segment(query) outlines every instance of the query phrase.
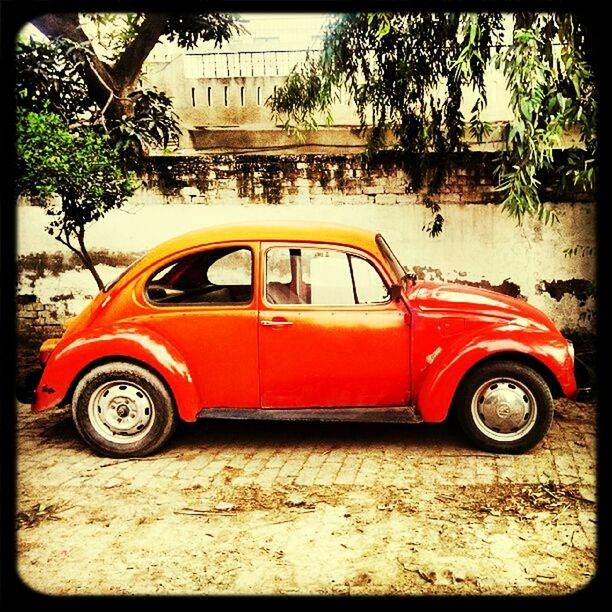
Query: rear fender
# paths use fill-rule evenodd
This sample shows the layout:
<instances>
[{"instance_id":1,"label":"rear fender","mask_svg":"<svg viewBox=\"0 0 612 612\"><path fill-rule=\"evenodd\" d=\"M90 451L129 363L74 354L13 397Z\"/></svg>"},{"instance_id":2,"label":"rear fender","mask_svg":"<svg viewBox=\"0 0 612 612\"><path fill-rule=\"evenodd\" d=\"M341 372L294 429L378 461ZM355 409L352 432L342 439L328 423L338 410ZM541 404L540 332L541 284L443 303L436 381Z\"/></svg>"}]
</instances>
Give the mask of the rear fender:
<instances>
[{"instance_id":1,"label":"rear fender","mask_svg":"<svg viewBox=\"0 0 612 612\"><path fill-rule=\"evenodd\" d=\"M527 328L512 324L504 324L494 328L489 327L470 337L462 336L450 345L442 350L426 371L416 399L416 406L425 422L440 422L446 418L456 391L461 381L469 370L483 360L499 354L514 353L518 355L529 355L551 371L566 396L573 397L576 392L576 385L573 373L573 362L566 343L562 337L536 328Z\"/></svg>"},{"instance_id":2,"label":"rear fender","mask_svg":"<svg viewBox=\"0 0 612 612\"><path fill-rule=\"evenodd\" d=\"M124 359L136 361L153 370L164 380L173 396L180 416L184 420L193 422L200 407L200 401L188 366L177 349L158 334L141 324L125 322L102 328L98 327L76 337L72 336L59 344L53 352L46 364L31 407L34 412L41 412L57 406L64 402L73 384L83 372L99 361L119 360Z\"/></svg>"}]
</instances>

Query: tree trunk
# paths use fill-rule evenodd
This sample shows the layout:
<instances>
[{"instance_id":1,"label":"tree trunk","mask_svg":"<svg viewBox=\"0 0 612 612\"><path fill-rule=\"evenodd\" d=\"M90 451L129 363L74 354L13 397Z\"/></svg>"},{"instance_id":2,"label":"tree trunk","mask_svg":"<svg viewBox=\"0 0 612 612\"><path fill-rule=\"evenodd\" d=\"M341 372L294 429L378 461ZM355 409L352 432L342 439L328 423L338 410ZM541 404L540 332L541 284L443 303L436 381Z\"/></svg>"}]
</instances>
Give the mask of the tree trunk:
<instances>
[{"instance_id":1,"label":"tree trunk","mask_svg":"<svg viewBox=\"0 0 612 612\"><path fill-rule=\"evenodd\" d=\"M97 284L100 291L104 290L104 283L98 273L93 262L89 253L86 247L84 239L84 228L82 228L77 235L80 250L79 254L84 264L90 272L94 278Z\"/></svg>"},{"instance_id":2,"label":"tree trunk","mask_svg":"<svg viewBox=\"0 0 612 612\"><path fill-rule=\"evenodd\" d=\"M71 242L70 237L67 231L63 230L64 237L62 237L62 229L54 238L67 247L78 256L92 275L100 291L104 289L104 284L98 273L85 245L84 238L85 228L81 227L77 234L77 238L79 245L78 250Z\"/></svg>"}]
</instances>

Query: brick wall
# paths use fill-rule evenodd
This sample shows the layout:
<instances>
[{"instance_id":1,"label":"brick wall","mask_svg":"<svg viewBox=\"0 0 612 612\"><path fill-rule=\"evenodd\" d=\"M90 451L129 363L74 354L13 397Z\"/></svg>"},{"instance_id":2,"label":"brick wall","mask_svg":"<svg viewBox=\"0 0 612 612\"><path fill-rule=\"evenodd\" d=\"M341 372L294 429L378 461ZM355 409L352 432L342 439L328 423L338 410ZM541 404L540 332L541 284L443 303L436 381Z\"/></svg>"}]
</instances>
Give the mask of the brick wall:
<instances>
[{"instance_id":1,"label":"brick wall","mask_svg":"<svg viewBox=\"0 0 612 612\"><path fill-rule=\"evenodd\" d=\"M38 350L42 342L48 338L62 336L62 323L59 319L56 308L53 304L44 304L31 294L19 294L16 298L16 328L18 340L17 363L18 371L26 374L38 366Z\"/></svg>"},{"instance_id":2,"label":"brick wall","mask_svg":"<svg viewBox=\"0 0 612 612\"><path fill-rule=\"evenodd\" d=\"M393 154L380 155L370 161L360 155L264 155L215 155L168 157L160 156L149 158L144 167L145 183L140 195L150 199L162 197L166 203L216 204L229 201L272 204L315 203L343 204L408 205L422 204L427 192L426 186L416 190L404 162ZM501 194L495 190L496 181L494 176L495 154L476 152L452 157L453 171L439 193L431 197L442 204L495 204L501 202ZM594 195L578 190L559 192L547 188L546 201L590 201Z\"/></svg>"}]
</instances>

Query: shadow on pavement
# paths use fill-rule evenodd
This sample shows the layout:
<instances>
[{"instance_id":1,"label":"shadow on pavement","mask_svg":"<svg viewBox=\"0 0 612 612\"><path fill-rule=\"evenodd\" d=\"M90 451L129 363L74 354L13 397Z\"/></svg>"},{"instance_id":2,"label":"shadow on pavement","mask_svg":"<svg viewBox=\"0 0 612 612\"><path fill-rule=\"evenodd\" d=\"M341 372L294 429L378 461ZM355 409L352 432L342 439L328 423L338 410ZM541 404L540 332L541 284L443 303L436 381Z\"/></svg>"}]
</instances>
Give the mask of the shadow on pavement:
<instances>
[{"instance_id":1,"label":"shadow on pavement","mask_svg":"<svg viewBox=\"0 0 612 612\"><path fill-rule=\"evenodd\" d=\"M343 422L275 421L216 419L191 423L179 422L176 432L167 446L159 452L158 456L170 452L188 452L203 448L212 449L216 446L239 446L243 449L275 448L284 449L293 447L299 449L342 446L351 448L378 447L402 448L408 451L422 450L431 452L458 451L473 452L455 421L451 418L442 423L398 424ZM40 443L61 446L83 444L73 422L69 407L56 411L39 415L24 426L31 428L31 435L39 439Z\"/></svg>"},{"instance_id":2,"label":"shadow on pavement","mask_svg":"<svg viewBox=\"0 0 612 612\"><path fill-rule=\"evenodd\" d=\"M315 422L216 420L211 420L205 422L181 423L171 443L173 450L195 448L205 446L237 445L254 449L265 447L287 448L292 447L301 449L316 446L333 446L340 445L344 447L384 446L403 447L408 450L421 448L454 449L468 447L458 426L451 421L437 424L391 424L369 423Z\"/></svg>"}]
</instances>

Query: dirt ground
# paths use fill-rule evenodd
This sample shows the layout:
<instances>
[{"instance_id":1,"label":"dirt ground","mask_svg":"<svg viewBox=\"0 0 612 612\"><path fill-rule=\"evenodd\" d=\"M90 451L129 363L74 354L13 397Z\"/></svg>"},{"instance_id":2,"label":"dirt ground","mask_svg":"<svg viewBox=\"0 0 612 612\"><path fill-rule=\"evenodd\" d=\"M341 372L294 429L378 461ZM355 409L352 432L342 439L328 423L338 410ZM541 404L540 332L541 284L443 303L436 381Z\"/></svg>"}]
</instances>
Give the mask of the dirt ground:
<instances>
[{"instance_id":1,"label":"dirt ground","mask_svg":"<svg viewBox=\"0 0 612 612\"><path fill-rule=\"evenodd\" d=\"M583 589L596 573L595 403L579 404L564 400L556 402L556 418L544 444L522 456L491 455L469 448L454 424L404 426L318 423L203 422L181 427L170 444L156 456L139 460L120 460L97 457L83 446L66 410L32 416L28 406L18 404L17 572L28 587L45 594L285 594L476 595L481 594L528 595L565 594Z\"/></svg>"}]
</instances>

